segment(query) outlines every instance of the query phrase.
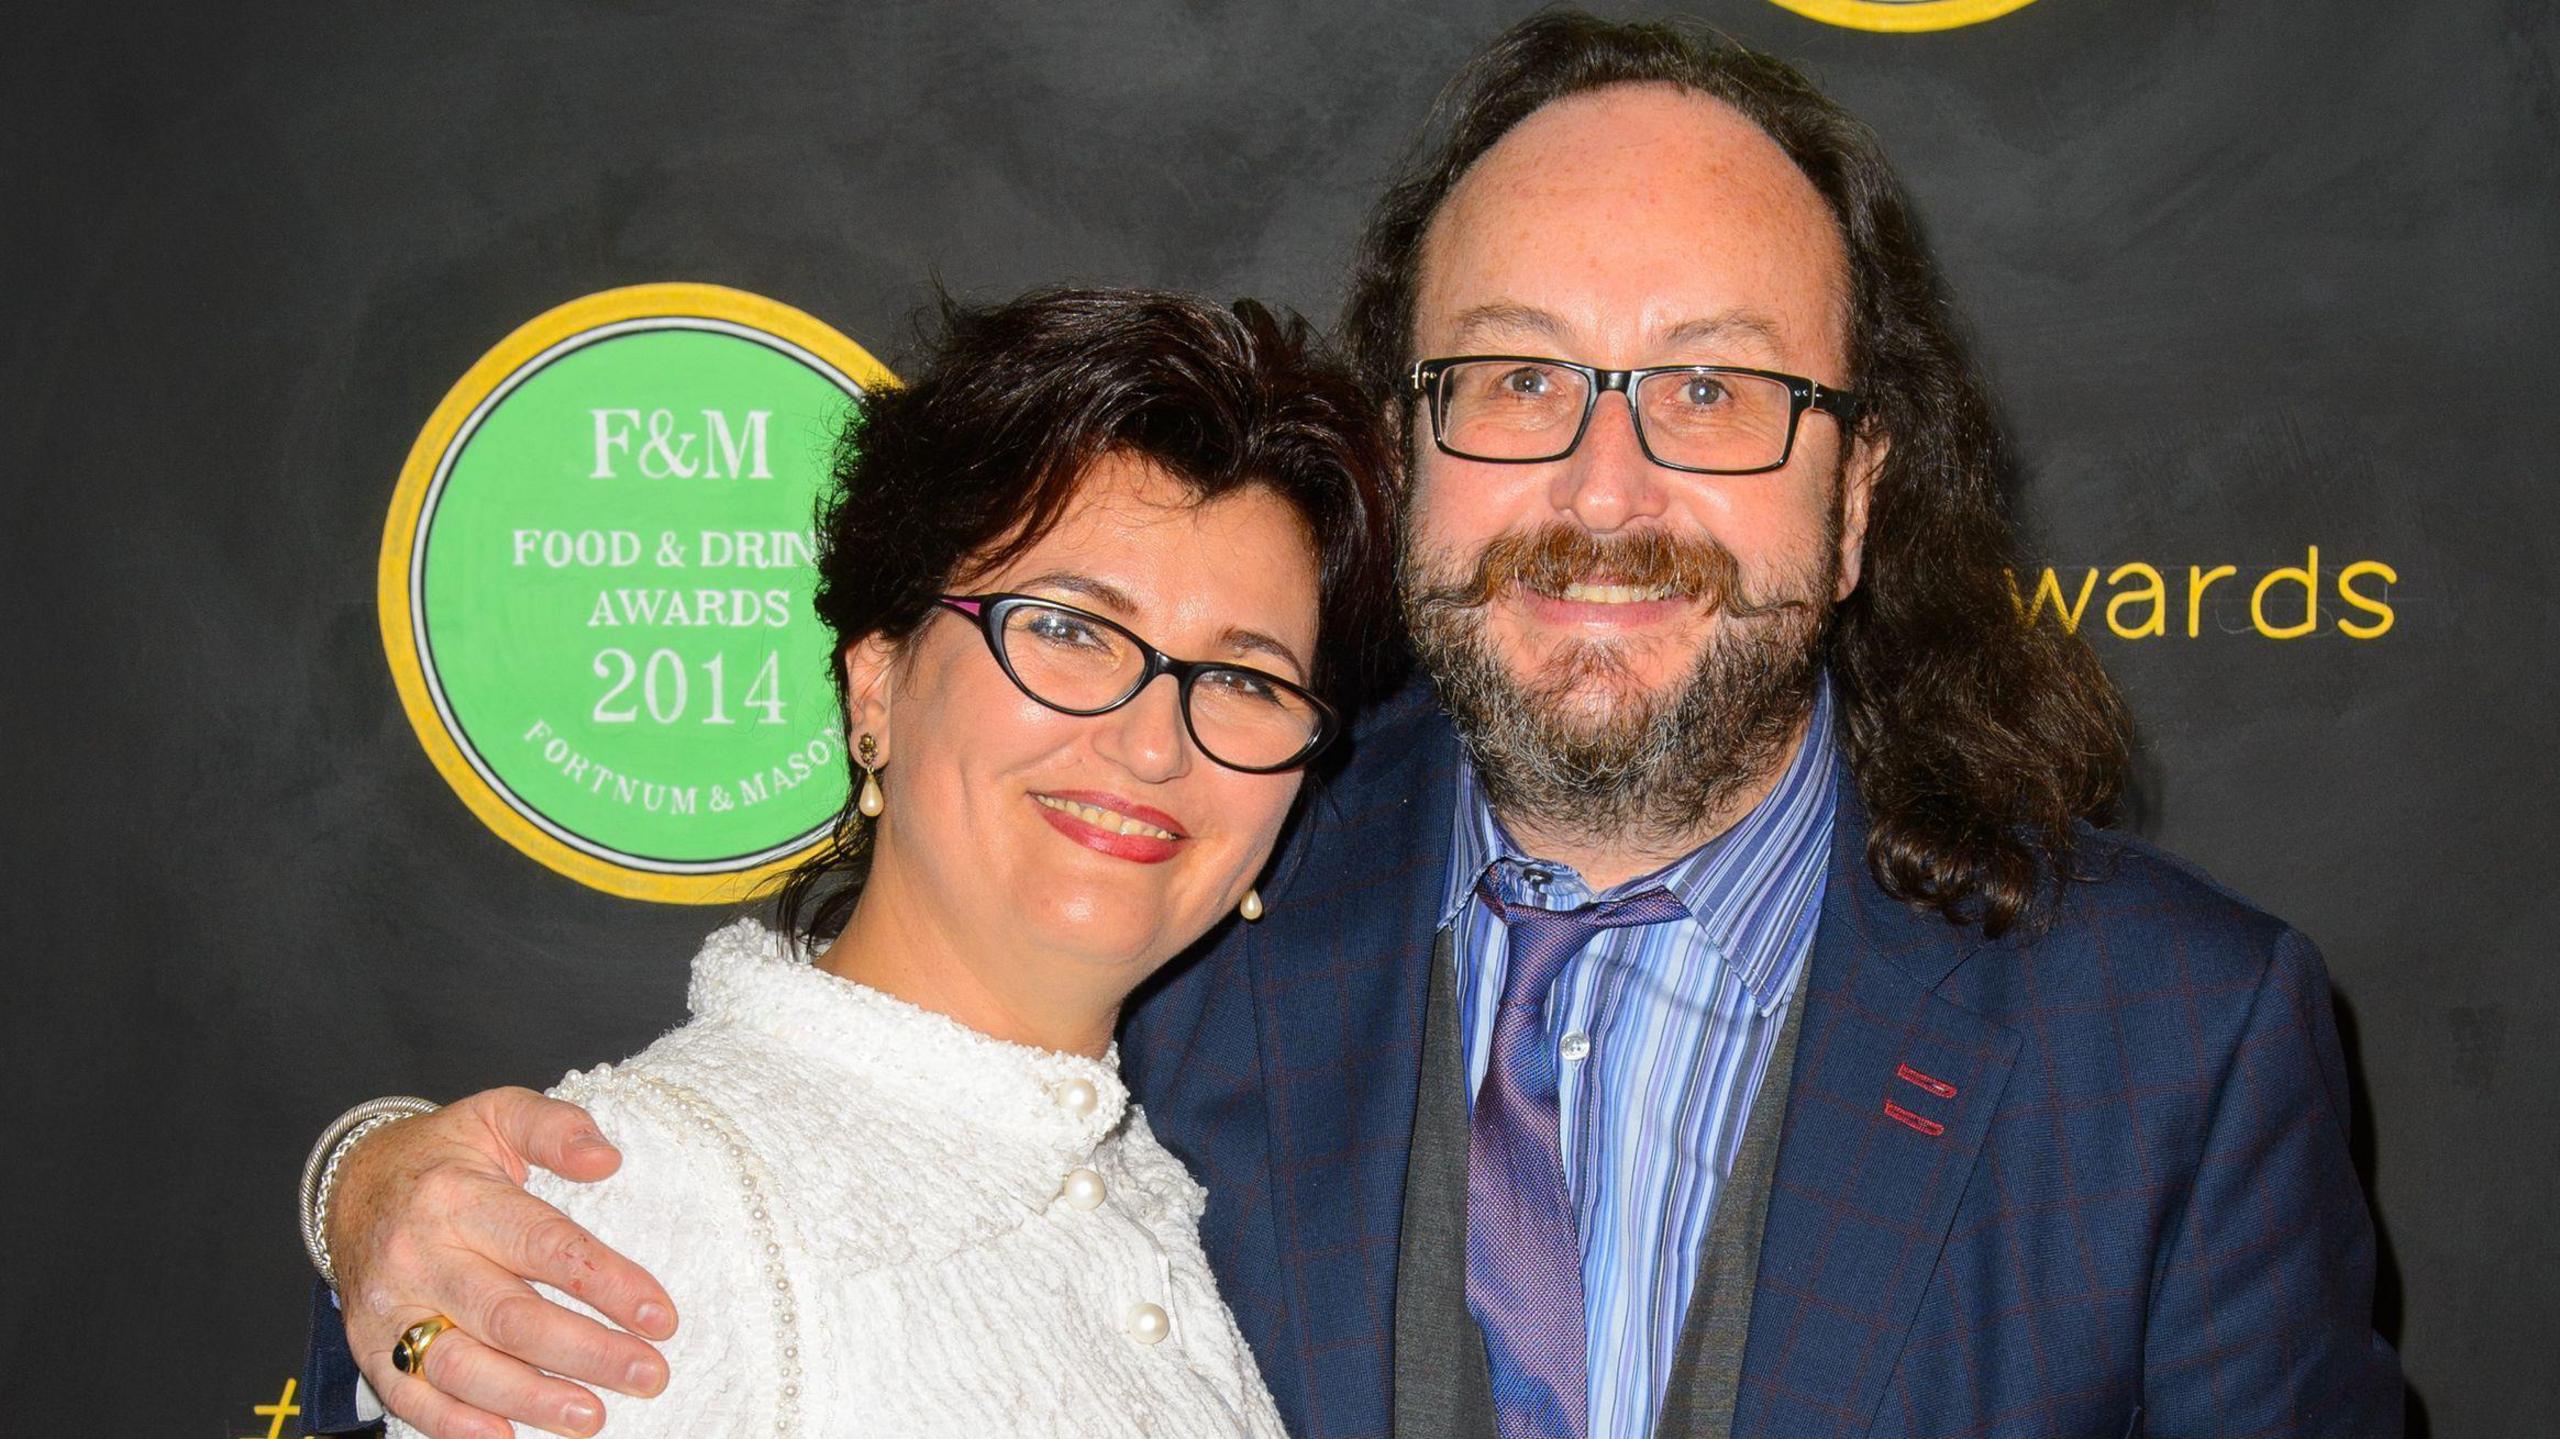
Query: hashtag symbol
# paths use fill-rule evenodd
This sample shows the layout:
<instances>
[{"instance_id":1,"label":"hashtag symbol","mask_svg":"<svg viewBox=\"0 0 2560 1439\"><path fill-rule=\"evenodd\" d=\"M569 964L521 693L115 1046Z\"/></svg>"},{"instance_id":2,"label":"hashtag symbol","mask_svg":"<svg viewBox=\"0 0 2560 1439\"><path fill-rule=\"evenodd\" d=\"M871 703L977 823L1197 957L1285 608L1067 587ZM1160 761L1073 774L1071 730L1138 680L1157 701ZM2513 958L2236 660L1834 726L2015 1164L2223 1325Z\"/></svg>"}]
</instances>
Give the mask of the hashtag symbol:
<instances>
[{"instance_id":1,"label":"hashtag symbol","mask_svg":"<svg viewBox=\"0 0 2560 1439\"><path fill-rule=\"evenodd\" d=\"M241 1439L281 1439L285 1419L299 1415L301 1410L293 1401L298 1381L288 1377L279 1398L274 1404L253 1406L252 1414L272 1420L265 1436L241 1436Z\"/></svg>"}]
</instances>

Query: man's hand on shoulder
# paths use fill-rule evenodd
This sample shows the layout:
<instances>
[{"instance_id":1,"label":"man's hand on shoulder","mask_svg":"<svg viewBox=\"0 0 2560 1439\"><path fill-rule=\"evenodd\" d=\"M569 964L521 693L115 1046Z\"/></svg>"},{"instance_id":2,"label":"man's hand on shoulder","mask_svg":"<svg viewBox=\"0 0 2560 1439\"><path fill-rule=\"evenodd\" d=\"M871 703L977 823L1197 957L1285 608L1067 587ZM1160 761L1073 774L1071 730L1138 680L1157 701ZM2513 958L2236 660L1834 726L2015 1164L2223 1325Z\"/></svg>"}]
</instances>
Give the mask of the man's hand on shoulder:
<instances>
[{"instance_id":1,"label":"man's hand on shoulder","mask_svg":"<svg viewBox=\"0 0 2560 1439\"><path fill-rule=\"evenodd\" d=\"M485 1091L430 1114L385 1125L348 1153L332 1192L326 1235L352 1354L373 1390L393 1413L437 1439L507 1439L509 1419L563 1435L593 1435L604 1409L586 1384L644 1397L664 1388L667 1368L659 1353L635 1334L663 1340L676 1329L673 1303L650 1275L521 1187L532 1166L586 1183L611 1175L622 1160L583 1109L524 1088ZM424 1376L402 1375L391 1364L392 1348L406 1328L441 1312L456 1325L430 1346ZM630 1332L620 1332L543 1298L529 1280L575 1296Z\"/></svg>"}]
</instances>

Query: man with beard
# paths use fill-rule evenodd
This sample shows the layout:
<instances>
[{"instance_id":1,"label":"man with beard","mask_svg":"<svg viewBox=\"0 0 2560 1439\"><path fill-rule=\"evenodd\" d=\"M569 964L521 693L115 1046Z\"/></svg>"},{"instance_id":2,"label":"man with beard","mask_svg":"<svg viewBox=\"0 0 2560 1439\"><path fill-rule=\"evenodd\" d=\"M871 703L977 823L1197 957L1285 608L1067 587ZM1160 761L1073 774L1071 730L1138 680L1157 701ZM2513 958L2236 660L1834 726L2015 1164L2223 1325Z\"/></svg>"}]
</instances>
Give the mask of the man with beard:
<instances>
[{"instance_id":1,"label":"man with beard","mask_svg":"<svg viewBox=\"0 0 2560 1439\"><path fill-rule=\"evenodd\" d=\"M1872 137L1782 64L1671 30L1548 13L1506 33L1459 79L1445 133L1379 206L1356 274L1348 338L1410 446L1404 610L1424 679L1380 709L1276 866L1263 923L1231 927L1125 1017L1123 1065L1158 1132L1208 1186L1210 1258L1292 1430L1303 1435L2392 1435L2401 1423L2398 1361L2370 1328L2374 1240L2348 1155L2345 1081L2319 958L2303 937L2141 842L2097 829L2123 781L2127 728L2116 693L2078 642L2021 622L2007 589L2000 447L1909 213ZM345 1161L331 1233L357 1351L379 1356L401 1323L439 1311L488 1343L432 1377L451 1403L426 1427L458 1439L495 1411L566 1432L567 1377L640 1393L663 1381L647 1345L529 1298L521 1275L573 1290L637 1333L668 1333L672 1306L649 1279L513 1187L524 1162L592 1178L614 1161L577 1111L519 1092L484 1095L372 1136ZM334 1322L322 1324L321 1412L352 1392Z\"/></svg>"}]
</instances>

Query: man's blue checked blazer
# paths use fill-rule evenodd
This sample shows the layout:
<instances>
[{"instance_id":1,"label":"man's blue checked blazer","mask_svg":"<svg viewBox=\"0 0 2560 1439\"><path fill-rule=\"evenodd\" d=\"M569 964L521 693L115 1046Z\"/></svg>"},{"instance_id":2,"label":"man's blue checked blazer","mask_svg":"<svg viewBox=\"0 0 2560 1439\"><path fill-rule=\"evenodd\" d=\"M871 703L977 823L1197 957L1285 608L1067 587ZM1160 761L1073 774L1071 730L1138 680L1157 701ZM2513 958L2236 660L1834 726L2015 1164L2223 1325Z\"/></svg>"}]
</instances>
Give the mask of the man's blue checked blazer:
<instances>
[{"instance_id":1,"label":"man's blue checked blazer","mask_svg":"<svg viewBox=\"0 0 2560 1439\"><path fill-rule=\"evenodd\" d=\"M2306 939L2175 859L2119 834L2088 833L2077 881L2042 931L1990 940L1884 897L1865 864L1866 813L1844 785L1766 1228L1733 1431L1735 1436L2397 1436L2404 1402L2397 1356L2371 1329L2375 1239L2349 1154L2348 1090L2321 959ZM1293 1433L1307 1439L1370 1439L1390 1435L1396 1269L1430 959L1450 840L1457 745L1428 690L1416 684L1361 728L1349 764L1316 798L1264 886L1267 919L1229 925L1132 1004L1122 1062L1158 1134L1208 1187L1207 1252Z\"/></svg>"}]
</instances>

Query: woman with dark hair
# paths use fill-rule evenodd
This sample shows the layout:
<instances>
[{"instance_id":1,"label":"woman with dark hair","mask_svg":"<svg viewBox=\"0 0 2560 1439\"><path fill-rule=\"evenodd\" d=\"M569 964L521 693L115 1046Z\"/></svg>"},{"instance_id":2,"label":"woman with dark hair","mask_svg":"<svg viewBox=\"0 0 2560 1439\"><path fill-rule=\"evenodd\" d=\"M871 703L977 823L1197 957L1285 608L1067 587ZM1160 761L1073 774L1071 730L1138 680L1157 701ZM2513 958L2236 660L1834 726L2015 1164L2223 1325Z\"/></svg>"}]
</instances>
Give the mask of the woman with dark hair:
<instances>
[{"instance_id":1,"label":"woman with dark hair","mask_svg":"<svg viewBox=\"0 0 2560 1439\"><path fill-rule=\"evenodd\" d=\"M909 386L874 396L849 425L821 523L817 609L833 632L855 785L830 844L784 887L780 931L746 920L712 935L694 964L691 1020L626 1062L570 1075L554 1092L586 1106L626 1158L603 1184L535 1181L537 1192L656 1272L686 1317L665 1351L674 1378L656 1399L617 1401L606 1434L1141 1432L1280 1435L1273 1404L1204 1263L1196 1230L1205 1195L1127 1101L1110 1040L1119 1005L1134 987L1217 923L1260 916L1255 880L1369 662L1388 596L1389 456L1354 383L1314 352L1304 323L1150 292L1059 291L946 317L946 331ZM510 1364L470 1335L430 1321L384 1400L420 1419L472 1366Z\"/></svg>"}]
</instances>

